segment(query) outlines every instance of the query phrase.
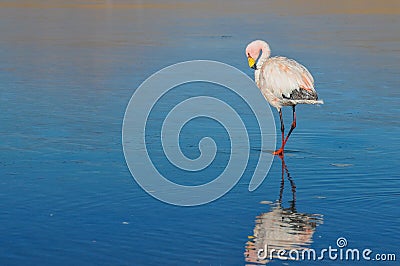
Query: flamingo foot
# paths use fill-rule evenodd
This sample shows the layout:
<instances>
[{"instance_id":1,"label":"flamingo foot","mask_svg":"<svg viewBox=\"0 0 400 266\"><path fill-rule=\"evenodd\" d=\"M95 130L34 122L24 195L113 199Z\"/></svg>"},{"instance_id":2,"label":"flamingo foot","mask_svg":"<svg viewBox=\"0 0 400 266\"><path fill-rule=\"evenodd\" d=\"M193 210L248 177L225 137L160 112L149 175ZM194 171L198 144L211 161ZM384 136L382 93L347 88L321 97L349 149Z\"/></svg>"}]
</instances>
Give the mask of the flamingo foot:
<instances>
[{"instance_id":1,"label":"flamingo foot","mask_svg":"<svg viewBox=\"0 0 400 266\"><path fill-rule=\"evenodd\" d=\"M277 155L282 156L284 154L284 150L282 146L281 148L277 150L272 153L273 155Z\"/></svg>"}]
</instances>

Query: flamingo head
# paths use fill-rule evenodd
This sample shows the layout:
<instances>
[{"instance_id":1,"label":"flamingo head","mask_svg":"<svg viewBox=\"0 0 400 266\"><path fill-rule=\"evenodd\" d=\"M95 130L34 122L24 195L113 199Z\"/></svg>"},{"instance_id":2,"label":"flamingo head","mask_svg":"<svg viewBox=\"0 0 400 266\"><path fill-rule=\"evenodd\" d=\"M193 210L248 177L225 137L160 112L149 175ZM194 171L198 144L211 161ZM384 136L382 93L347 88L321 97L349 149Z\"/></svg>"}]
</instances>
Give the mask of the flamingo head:
<instances>
[{"instance_id":1,"label":"flamingo head","mask_svg":"<svg viewBox=\"0 0 400 266\"><path fill-rule=\"evenodd\" d=\"M246 50L246 55L248 59L248 63L250 68L257 70L257 66L256 61L260 55L261 50L266 55L264 56L269 57L270 53L270 49L268 44L265 42L260 40L256 40L247 45Z\"/></svg>"}]
</instances>

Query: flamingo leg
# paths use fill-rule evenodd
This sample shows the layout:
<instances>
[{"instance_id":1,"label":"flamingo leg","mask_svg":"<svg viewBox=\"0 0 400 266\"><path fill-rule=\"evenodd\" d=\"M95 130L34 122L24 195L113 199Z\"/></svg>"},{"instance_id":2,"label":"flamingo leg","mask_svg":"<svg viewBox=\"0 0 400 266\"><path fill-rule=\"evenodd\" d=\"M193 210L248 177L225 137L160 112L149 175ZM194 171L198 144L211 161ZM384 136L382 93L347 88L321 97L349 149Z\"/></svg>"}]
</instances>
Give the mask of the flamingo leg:
<instances>
[{"instance_id":1,"label":"flamingo leg","mask_svg":"<svg viewBox=\"0 0 400 266\"><path fill-rule=\"evenodd\" d=\"M284 143L285 145L288 140L290 135L296 126L296 118L295 105L292 106L293 110L293 121L291 125L291 127L285 140L284 139Z\"/></svg>"},{"instance_id":2,"label":"flamingo leg","mask_svg":"<svg viewBox=\"0 0 400 266\"><path fill-rule=\"evenodd\" d=\"M291 134L296 127L296 116L295 107L294 105L292 106L293 112L293 119L290 130L289 131L285 139L284 134L284 124L283 120L282 113L281 109L279 109L279 113L281 126L282 140L282 144L281 148L272 153L275 155L283 155L284 151L284 148Z\"/></svg>"},{"instance_id":3,"label":"flamingo leg","mask_svg":"<svg viewBox=\"0 0 400 266\"><path fill-rule=\"evenodd\" d=\"M281 155L279 156L283 155L285 143L286 143L285 138L284 130L285 130L283 118L282 114L282 110L280 108L279 110L279 114L281 126L282 141L282 145L280 149L279 149L274 152L273 151L273 155Z\"/></svg>"}]
</instances>

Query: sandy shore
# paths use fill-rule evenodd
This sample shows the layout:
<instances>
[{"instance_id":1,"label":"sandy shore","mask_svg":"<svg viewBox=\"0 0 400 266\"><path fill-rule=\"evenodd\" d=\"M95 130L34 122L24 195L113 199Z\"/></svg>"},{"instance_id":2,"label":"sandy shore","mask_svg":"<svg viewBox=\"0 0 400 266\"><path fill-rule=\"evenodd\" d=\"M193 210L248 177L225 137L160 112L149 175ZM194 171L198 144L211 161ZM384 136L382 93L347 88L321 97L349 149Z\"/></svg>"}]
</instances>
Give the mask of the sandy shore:
<instances>
[{"instance_id":1,"label":"sandy shore","mask_svg":"<svg viewBox=\"0 0 400 266\"><path fill-rule=\"evenodd\" d=\"M282 15L307 15L330 14L400 14L400 1L396 0L385 0L381 1L369 0L354 0L350 1L344 0L327 1L311 0L301 0L294 1L290 0L250 1L241 1L237 0L231 1L190 1L192 2L182 1L167 2L165 1L132 1L114 0L98 1L94 0L78 1L70 1L68 2L59 0L45 1L19 0L21 1L5 1L0 4L0 8L66 8L119 9L175 9L186 12L195 12L240 13L272 13Z\"/></svg>"}]
</instances>

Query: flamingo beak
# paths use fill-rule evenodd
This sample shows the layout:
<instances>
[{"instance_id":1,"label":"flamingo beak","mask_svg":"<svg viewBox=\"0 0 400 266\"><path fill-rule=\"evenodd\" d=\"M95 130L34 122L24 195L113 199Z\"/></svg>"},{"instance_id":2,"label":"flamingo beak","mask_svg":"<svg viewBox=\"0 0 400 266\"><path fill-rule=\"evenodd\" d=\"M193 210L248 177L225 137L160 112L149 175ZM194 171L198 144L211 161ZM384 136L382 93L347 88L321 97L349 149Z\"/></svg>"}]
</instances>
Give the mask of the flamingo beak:
<instances>
[{"instance_id":1,"label":"flamingo beak","mask_svg":"<svg viewBox=\"0 0 400 266\"><path fill-rule=\"evenodd\" d=\"M255 69L253 70L257 70L257 68L255 60L250 56L248 56L248 61L249 67Z\"/></svg>"}]
</instances>

